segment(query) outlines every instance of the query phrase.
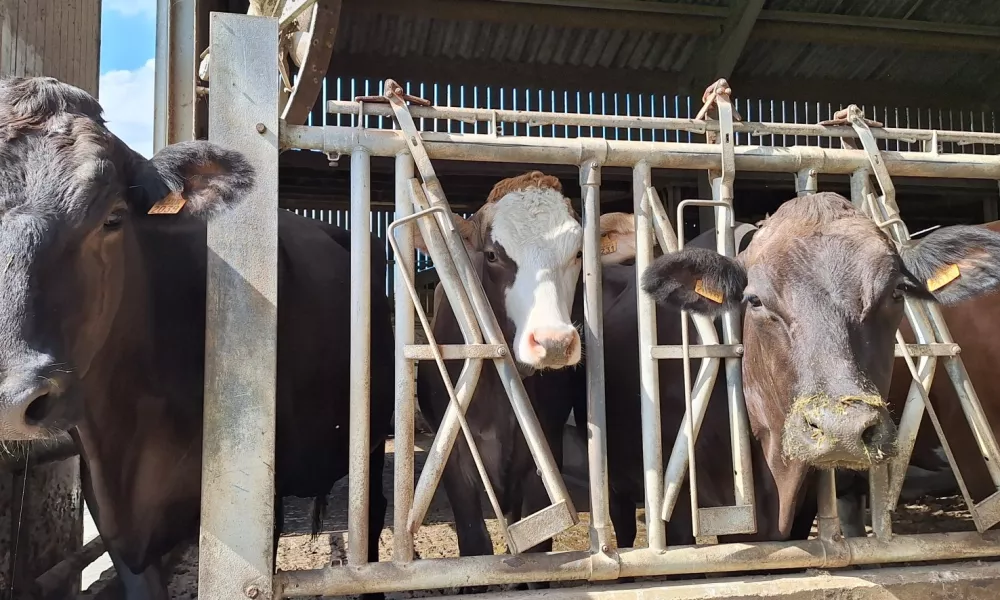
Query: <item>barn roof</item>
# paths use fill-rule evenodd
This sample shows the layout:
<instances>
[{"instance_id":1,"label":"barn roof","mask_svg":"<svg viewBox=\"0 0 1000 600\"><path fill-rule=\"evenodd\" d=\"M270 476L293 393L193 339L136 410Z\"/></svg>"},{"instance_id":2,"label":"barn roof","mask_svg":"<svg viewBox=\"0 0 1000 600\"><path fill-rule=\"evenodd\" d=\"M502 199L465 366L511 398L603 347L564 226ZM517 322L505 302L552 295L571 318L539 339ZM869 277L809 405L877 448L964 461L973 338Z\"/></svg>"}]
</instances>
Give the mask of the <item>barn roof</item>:
<instances>
[{"instance_id":1,"label":"barn roof","mask_svg":"<svg viewBox=\"0 0 1000 600\"><path fill-rule=\"evenodd\" d=\"M991 0L344 0L331 75L556 89L695 94L719 76L727 76L739 96L756 98L987 109L1000 104L1000 12Z\"/></svg>"}]
</instances>

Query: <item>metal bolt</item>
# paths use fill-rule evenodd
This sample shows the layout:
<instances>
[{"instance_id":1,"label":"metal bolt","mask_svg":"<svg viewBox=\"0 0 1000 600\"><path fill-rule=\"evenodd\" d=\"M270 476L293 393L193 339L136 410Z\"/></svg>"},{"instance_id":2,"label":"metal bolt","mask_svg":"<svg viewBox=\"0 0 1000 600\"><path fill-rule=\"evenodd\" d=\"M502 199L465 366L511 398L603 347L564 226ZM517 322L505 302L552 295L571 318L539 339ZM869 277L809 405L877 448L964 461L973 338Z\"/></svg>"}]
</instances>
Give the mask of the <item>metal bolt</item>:
<instances>
[{"instance_id":1,"label":"metal bolt","mask_svg":"<svg viewBox=\"0 0 1000 600\"><path fill-rule=\"evenodd\" d=\"M259 597L260 593L260 589L255 585L249 585L245 590L245 595L251 599L255 599ZM262 125L259 126L263 127Z\"/></svg>"},{"instance_id":2,"label":"metal bolt","mask_svg":"<svg viewBox=\"0 0 1000 600\"><path fill-rule=\"evenodd\" d=\"M604 553L608 553L610 549L608 545L605 544L601 546L601 552Z\"/></svg>"},{"instance_id":3,"label":"metal bolt","mask_svg":"<svg viewBox=\"0 0 1000 600\"><path fill-rule=\"evenodd\" d=\"M506 347L501 347L497 349L497 352L498 356L503 357L507 355L507 351Z\"/></svg>"},{"instance_id":4,"label":"metal bolt","mask_svg":"<svg viewBox=\"0 0 1000 600\"><path fill-rule=\"evenodd\" d=\"M265 124L261 123L257 123L256 126L256 131L260 134L264 134L267 130L267 128Z\"/></svg>"},{"instance_id":5,"label":"metal bolt","mask_svg":"<svg viewBox=\"0 0 1000 600\"><path fill-rule=\"evenodd\" d=\"M836 542L840 542L844 540L844 536L840 533L837 533L832 536L833 541Z\"/></svg>"}]
</instances>

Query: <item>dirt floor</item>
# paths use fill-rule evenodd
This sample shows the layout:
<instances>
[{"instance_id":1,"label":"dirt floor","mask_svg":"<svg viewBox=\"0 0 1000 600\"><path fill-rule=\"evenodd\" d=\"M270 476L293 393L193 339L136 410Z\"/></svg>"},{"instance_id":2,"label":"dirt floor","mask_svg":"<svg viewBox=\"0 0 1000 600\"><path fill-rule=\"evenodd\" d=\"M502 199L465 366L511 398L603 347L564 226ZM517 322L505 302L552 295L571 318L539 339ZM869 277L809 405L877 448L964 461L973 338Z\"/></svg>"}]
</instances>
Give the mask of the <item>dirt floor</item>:
<instances>
[{"instance_id":1,"label":"dirt floor","mask_svg":"<svg viewBox=\"0 0 1000 600\"><path fill-rule=\"evenodd\" d=\"M346 517L346 478L334 488L323 530L315 540L310 537L311 500L285 499L286 531L281 538L278 553L278 567L282 570L316 569L345 560L347 522ZM900 534L963 531L971 531L975 528L960 496L940 498L928 498L901 508L894 517L894 532ZM415 545L419 556L425 558L458 557L456 537L451 524L451 512L443 492L439 490L426 520L415 539ZM171 580L171 600L185 600L196 598L197 548L192 546L178 566ZM580 513L580 523L555 539L555 551L588 549L588 513ZM381 561L392 559L392 502L390 498L386 527L380 535ZM416 468L419 473L431 441L430 434L420 434L417 439ZM494 550L497 555L506 551L496 520L490 520L488 524L494 540ZM449 595L458 590L438 590L431 592L422 592L388 595L390 599ZM386 490L392 490L392 440L388 442L384 485ZM637 513L638 528L637 547L645 546L644 515L640 509Z\"/></svg>"}]
</instances>

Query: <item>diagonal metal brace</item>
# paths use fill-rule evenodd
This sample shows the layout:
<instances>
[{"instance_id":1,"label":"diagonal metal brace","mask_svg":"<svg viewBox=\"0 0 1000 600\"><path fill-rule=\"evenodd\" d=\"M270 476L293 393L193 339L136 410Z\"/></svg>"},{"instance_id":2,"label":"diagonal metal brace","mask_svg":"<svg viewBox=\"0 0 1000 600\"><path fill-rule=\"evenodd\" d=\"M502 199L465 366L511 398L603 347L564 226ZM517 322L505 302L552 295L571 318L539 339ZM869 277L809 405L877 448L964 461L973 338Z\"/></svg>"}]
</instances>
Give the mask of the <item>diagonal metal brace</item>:
<instances>
[{"instance_id":1,"label":"diagonal metal brace","mask_svg":"<svg viewBox=\"0 0 1000 600\"><path fill-rule=\"evenodd\" d=\"M441 208L436 215L438 227L445 243L445 256L431 256L436 263L441 258L450 258L456 268L460 284L466 294L477 322L488 344L506 346L506 342L461 238L452 225L450 207L406 104L407 96L394 80L386 80L384 99L389 103L424 185L413 185L414 201L427 204L416 209ZM577 515L524 387L509 348L502 356L493 360L552 505L509 526L508 539L513 553L519 553L564 531L577 522ZM458 410L454 403L450 403L434 442L443 452L430 456L419 481L410 518L411 530L422 522L453 445L459 433Z\"/></svg>"},{"instance_id":2,"label":"diagonal metal brace","mask_svg":"<svg viewBox=\"0 0 1000 600\"><path fill-rule=\"evenodd\" d=\"M921 402L931 414L932 421L978 530L982 532L1000 522L1000 490L977 505L969 494L951 450L930 403L929 394L932 376L924 378L926 386L920 382L919 371L913 364L910 354L904 355L914 380L903 411L914 416L901 423L899 436L905 446L890 465L888 486L882 506L892 507L896 505L923 413L910 405ZM867 120L859 107L851 105L846 109L838 112L834 118L845 118L853 128L869 158L872 172L882 191L881 195L866 194L872 217L898 246L910 241L910 235L899 215L899 209L895 199L895 189L869 124L875 122ZM1000 449L960 356L955 354L942 359L995 486L1000 487ZM935 340L948 345L954 343L939 307L931 302L919 303L907 299L907 315L916 334L926 340ZM902 346L903 340L897 331L898 341ZM843 139L845 145L850 146L849 140Z\"/></svg>"}]
</instances>

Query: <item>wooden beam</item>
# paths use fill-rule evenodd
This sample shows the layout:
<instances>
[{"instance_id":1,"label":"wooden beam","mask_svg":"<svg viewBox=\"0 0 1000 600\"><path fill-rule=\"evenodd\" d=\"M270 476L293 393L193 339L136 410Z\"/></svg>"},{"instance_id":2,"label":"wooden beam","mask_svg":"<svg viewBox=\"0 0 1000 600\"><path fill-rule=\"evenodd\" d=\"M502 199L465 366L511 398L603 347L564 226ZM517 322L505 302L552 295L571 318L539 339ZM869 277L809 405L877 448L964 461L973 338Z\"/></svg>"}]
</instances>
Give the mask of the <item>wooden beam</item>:
<instances>
[{"instance_id":1,"label":"wooden beam","mask_svg":"<svg viewBox=\"0 0 1000 600\"><path fill-rule=\"evenodd\" d=\"M710 79L725 78L731 77L736 64L744 49L764 4L764 0L744 0L738 9L734 6L732 24L728 23L720 39L721 43L715 51L715 71Z\"/></svg>"},{"instance_id":2,"label":"wooden beam","mask_svg":"<svg viewBox=\"0 0 1000 600\"><path fill-rule=\"evenodd\" d=\"M764 0L737 0L730 10L721 33L716 38L709 41L705 39L699 40L692 59L682 73L683 89L696 90L699 82L731 77L735 66L747 42L764 4Z\"/></svg>"}]
</instances>

